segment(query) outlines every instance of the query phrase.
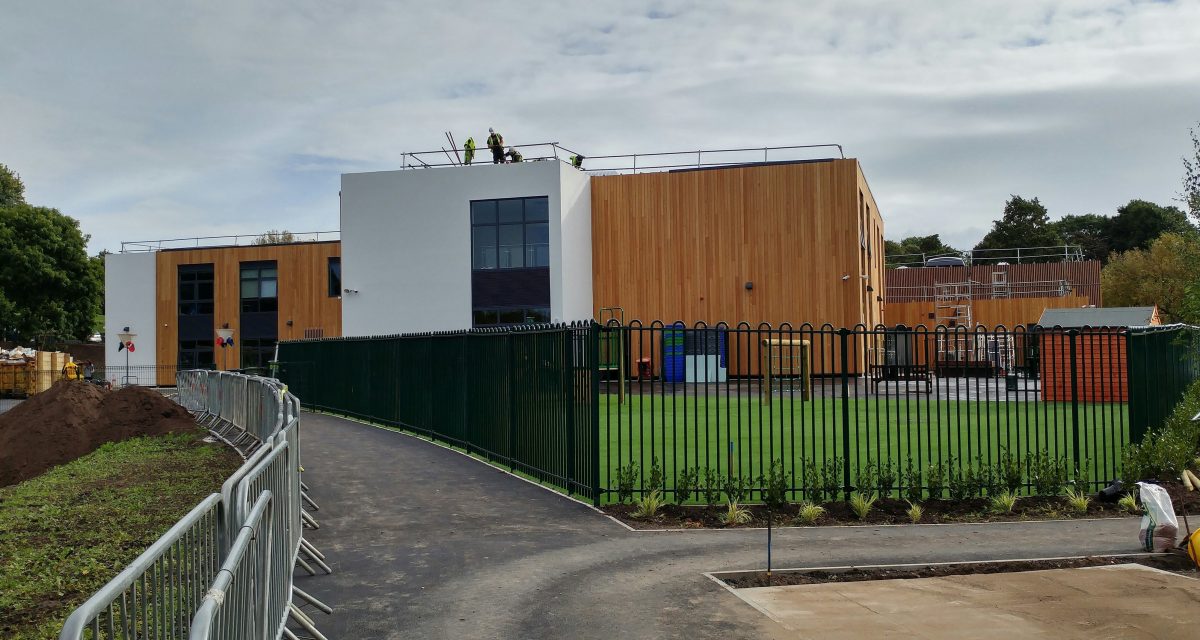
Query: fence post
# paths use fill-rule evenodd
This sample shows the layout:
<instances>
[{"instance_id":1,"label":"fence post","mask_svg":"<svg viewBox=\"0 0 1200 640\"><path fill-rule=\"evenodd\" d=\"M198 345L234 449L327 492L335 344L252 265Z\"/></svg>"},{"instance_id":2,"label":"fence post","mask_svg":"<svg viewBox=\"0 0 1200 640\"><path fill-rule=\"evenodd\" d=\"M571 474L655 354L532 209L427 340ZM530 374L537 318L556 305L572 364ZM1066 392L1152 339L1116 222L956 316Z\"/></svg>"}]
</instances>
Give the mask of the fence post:
<instances>
[{"instance_id":1,"label":"fence post","mask_svg":"<svg viewBox=\"0 0 1200 640\"><path fill-rule=\"evenodd\" d=\"M598 324L592 322L588 327L588 355L587 362L590 379L590 429L592 440L592 448L591 453L592 463L593 506L599 507L602 493L600 477L600 424L599 395L600 391L599 360L600 346Z\"/></svg>"},{"instance_id":2,"label":"fence post","mask_svg":"<svg viewBox=\"0 0 1200 640\"><path fill-rule=\"evenodd\" d=\"M506 379L507 385L507 396L509 407L509 421L508 460L511 472L515 470L517 443L517 403L515 398L517 385L515 380L514 371L516 367L515 358L515 352L513 344L514 335L510 330L503 335L506 343L508 356L506 365L507 373Z\"/></svg>"},{"instance_id":3,"label":"fence post","mask_svg":"<svg viewBox=\"0 0 1200 640\"><path fill-rule=\"evenodd\" d=\"M842 408L841 412L842 422L842 439L844 498L849 501L851 492L850 451L849 389L848 388L849 376L848 339L851 331L846 328L842 328L837 332L840 337L841 389Z\"/></svg>"},{"instance_id":4,"label":"fence post","mask_svg":"<svg viewBox=\"0 0 1200 640\"><path fill-rule=\"evenodd\" d=\"M576 433L573 380L574 376L573 348L573 328L562 328L563 348L560 365L564 375L563 386L566 415L567 443L567 484L566 489L569 496L573 491L572 485L576 483Z\"/></svg>"},{"instance_id":5,"label":"fence post","mask_svg":"<svg viewBox=\"0 0 1200 640\"><path fill-rule=\"evenodd\" d=\"M1080 333L1078 329L1070 329L1067 333L1069 340L1069 353L1071 377L1071 406L1073 441L1073 459L1076 472L1081 468L1080 452L1079 409L1078 397L1079 393L1078 380L1077 339Z\"/></svg>"}]
</instances>

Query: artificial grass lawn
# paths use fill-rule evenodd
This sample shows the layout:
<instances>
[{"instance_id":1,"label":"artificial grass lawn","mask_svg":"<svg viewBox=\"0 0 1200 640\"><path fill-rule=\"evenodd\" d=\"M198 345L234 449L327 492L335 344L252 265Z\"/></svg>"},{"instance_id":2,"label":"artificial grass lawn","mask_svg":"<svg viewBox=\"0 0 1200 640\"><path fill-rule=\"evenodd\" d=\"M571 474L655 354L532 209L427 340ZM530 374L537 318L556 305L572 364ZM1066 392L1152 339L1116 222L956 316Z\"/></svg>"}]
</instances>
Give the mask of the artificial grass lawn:
<instances>
[{"instance_id":1,"label":"artificial grass lawn","mask_svg":"<svg viewBox=\"0 0 1200 640\"><path fill-rule=\"evenodd\" d=\"M240 457L222 445L203 443L204 431L194 433L138 438L106 444L94 452L15 486L0 488L0 637L18 640L56 637L67 615L128 564L208 494L219 491L222 482L242 463Z\"/></svg>"},{"instance_id":2,"label":"artificial grass lawn","mask_svg":"<svg viewBox=\"0 0 1200 640\"><path fill-rule=\"evenodd\" d=\"M601 485L614 490L616 469L636 462L645 476L655 455L661 462L668 487L673 487L675 471L695 467L717 469L725 476L732 458L736 474L754 477L764 473L773 459L783 460L785 471L803 479L806 460L823 461L846 456L843 444L843 400L831 398L799 399L776 398L767 406L756 397L628 395L622 405L615 394L600 395L600 447ZM899 472L909 460L922 471L932 462L972 461L981 455L985 463L996 463L1004 450L1023 459L1045 448L1051 455L1072 458L1074 445L1073 409L1070 403L1054 402L931 400L917 394L910 398L847 399L851 465L889 464ZM1078 407L1081 459L1089 462L1093 482L1108 480L1116 473L1129 430L1126 403L1080 403Z\"/></svg>"}]
</instances>

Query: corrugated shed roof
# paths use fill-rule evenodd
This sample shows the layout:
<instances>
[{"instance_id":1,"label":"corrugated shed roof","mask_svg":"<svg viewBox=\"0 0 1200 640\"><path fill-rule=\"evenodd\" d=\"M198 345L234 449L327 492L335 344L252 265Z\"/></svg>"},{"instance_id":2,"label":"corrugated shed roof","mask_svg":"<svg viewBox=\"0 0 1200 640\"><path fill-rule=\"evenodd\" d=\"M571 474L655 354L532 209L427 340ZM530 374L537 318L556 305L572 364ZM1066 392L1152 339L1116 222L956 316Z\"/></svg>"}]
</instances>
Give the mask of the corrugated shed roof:
<instances>
[{"instance_id":1,"label":"corrugated shed roof","mask_svg":"<svg viewBox=\"0 0 1200 640\"><path fill-rule=\"evenodd\" d=\"M1094 327L1117 327L1146 326L1151 324L1154 311L1154 306L1142 307L1078 308L1057 308L1045 309L1039 321L1040 325L1047 327L1059 326L1068 328L1085 326Z\"/></svg>"}]
</instances>

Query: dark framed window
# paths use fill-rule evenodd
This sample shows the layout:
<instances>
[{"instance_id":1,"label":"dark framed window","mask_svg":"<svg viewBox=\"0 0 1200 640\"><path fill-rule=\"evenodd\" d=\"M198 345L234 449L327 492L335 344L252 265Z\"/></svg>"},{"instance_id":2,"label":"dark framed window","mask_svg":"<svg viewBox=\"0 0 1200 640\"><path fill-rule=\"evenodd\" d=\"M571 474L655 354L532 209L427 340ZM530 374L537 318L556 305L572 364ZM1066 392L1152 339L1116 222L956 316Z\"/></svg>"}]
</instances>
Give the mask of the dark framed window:
<instances>
[{"instance_id":1,"label":"dark framed window","mask_svg":"<svg viewBox=\"0 0 1200 640\"><path fill-rule=\"evenodd\" d=\"M210 315L214 314L214 269L212 264L198 264L196 265L179 265L178 270L178 315L183 316Z\"/></svg>"},{"instance_id":2,"label":"dark framed window","mask_svg":"<svg viewBox=\"0 0 1200 640\"><path fill-rule=\"evenodd\" d=\"M328 297L340 297L342 292L341 279L341 268L340 257L329 257L327 266L328 278Z\"/></svg>"},{"instance_id":3,"label":"dark framed window","mask_svg":"<svg viewBox=\"0 0 1200 640\"><path fill-rule=\"evenodd\" d=\"M278 275L275 261L263 261L261 262L245 262L240 264L240 289L241 309L242 313L267 312L274 312L278 310Z\"/></svg>"},{"instance_id":4,"label":"dark framed window","mask_svg":"<svg viewBox=\"0 0 1200 640\"><path fill-rule=\"evenodd\" d=\"M180 340L178 365L179 369L213 368L215 364L214 355L215 340Z\"/></svg>"},{"instance_id":5,"label":"dark framed window","mask_svg":"<svg viewBox=\"0 0 1200 640\"><path fill-rule=\"evenodd\" d=\"M548 196L471 201L472 252L472 269L480 270L549 267L549 255Z\"/></svg>"},{"instance_id":6,"label":"dark framed window","mask_svg":"<svg viewBox=\"0 0 1200 640\"><path fill-rule=\"evenodd\" d=\"M276 339L265 339L251 338L241 340L240 366L244 369L251 368L267 368L269 363L273 358L276 343Z\"/></svg>"},{"instance_id":7,"label":"dark framed window","mask_svg":"<svg viewBox=\"0 0 1200 640\"><path fill-rule=\"evenodd\" d=\"M550 308L546 307L505 307L497 308L474 309L473 314L473 323L474 327L499 326L508 326L524 324L542 324L551 322Z\"/></svg>"}]
</instances>

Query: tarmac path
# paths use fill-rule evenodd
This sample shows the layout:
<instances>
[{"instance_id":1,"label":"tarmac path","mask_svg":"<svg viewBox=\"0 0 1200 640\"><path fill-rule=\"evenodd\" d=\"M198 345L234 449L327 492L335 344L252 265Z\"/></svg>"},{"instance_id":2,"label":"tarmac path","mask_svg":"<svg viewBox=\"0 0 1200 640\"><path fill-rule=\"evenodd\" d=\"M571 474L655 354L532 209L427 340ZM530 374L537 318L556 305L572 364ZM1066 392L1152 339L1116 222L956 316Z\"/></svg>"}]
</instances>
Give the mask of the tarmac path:
<instances>
[{"instance_id":1,"label":"tarmac path","mask_svg":"<svg viewBox=\"0 0 1200 640\"><path fill-rule=\"evenodd\" d=\"M325 555L335 574L298 577L295 584L335 608L333 616L315 614L319 629L331 639L384 638L573 638L686 638L691 639L784 638L785 630L704 576L702 572L765 567L765 530L633 532L588 507L468 457L414 437L331 416L305 413L301 420L304 479L322 509L314 513L322 528L305 534ZM781 567L1000 559L1136 552L1137 518L1103 520L963 525L878 526L777 529L774 535L774 567Z\"/></svg>"}]
</instances>

